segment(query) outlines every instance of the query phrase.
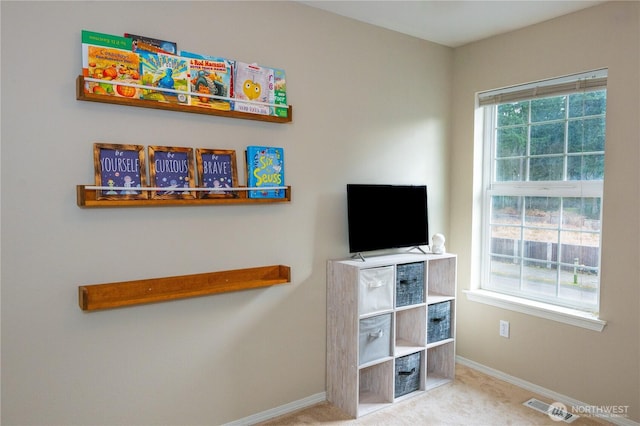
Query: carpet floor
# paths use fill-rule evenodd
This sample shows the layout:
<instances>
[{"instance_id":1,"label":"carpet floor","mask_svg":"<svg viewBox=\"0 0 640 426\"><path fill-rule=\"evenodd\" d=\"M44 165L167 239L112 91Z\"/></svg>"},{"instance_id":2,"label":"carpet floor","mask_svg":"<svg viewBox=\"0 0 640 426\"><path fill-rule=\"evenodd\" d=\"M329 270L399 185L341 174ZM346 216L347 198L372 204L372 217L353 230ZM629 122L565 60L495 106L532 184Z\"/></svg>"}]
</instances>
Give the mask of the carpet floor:
<instances>
[{"instance_id":1,"label":"carpet floor","mask_svg":"<svg viewBox=\"0 0 640 426\"><path fill-rule=\"evenodd\" d=\"M356 419L352 419L339 409L327 402L318 404L260 423L261 426L310 425L329 425L410 426L450 426L459 425L470 426L533 425L538 426L565 425L580 426L613 424L596 417L580 415L570 423L560 421L523 405L524 402L534 397L549 404L555 402L546 398L463 365L456 364L456 377L454 381L417 396Z\"/></svg>"}]
</instances>

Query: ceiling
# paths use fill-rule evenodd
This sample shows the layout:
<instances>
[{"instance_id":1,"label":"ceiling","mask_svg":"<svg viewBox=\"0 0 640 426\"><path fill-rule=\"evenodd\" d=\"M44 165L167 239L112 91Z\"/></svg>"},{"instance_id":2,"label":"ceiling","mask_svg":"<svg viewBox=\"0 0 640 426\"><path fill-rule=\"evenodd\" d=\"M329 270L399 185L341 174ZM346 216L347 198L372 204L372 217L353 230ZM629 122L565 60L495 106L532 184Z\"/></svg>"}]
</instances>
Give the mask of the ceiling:
<instances>
[{"instance_id":1,"label":"ceiling","mask_svg":"<svg viewBox=\"0 0 640 426\"><path fill-rule=\"evenodd\" d=\"M602 3L608 0L596 1L571 0L565 1L482 1L456 1L417 0L411 1L400 0L378 1L326 1L299 1L304 4L350 18L451 47L456 47L499 34L504 33L548 20Z\"/></svg>"}]
</instances>

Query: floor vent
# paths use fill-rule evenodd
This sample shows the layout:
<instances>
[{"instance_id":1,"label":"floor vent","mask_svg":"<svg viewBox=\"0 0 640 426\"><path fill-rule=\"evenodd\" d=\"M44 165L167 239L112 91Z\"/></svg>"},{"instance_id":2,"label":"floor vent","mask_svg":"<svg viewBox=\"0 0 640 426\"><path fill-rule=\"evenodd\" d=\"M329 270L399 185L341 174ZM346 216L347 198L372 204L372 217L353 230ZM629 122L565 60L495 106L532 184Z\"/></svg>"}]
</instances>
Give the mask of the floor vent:
<instances>
[{"instance_id":1,"label":"floor vent","mask_svg":"<svg viewBox=\"0 0 640 426\"><path fill-rule=\"evenodd\" d=\"M553 404L548 404L535 398L532 398L522 404L542 413L546 414L554 420L557 421L563 421L567 423L571 423L576 420L579 416L568 412L566 407L564 404L557 402L551 403Z\"/></svg>"}]
</instances>

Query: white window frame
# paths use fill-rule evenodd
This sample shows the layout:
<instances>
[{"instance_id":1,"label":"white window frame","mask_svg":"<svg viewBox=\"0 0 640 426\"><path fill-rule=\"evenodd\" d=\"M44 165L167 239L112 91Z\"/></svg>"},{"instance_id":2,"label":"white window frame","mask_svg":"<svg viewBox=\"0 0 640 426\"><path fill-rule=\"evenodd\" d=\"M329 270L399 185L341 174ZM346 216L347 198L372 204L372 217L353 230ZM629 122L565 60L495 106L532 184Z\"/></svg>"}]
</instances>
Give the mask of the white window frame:
<instances>
[{"instance_id":1,"label":"white window frame","mask_svg":"<svg viewBox=\"0 0 640 426\"><path fill-rule=\"evenodd\" d=\"M482 93L478 94L478 111L484 119L475 121L483 124L483 149L482 232L480 261L481 279L478 288L467 291L467 297L471 300L574 325L601 332L606 323L598 317L599 298L601 283L598 289L596 308L591 312L587 312L584 306L559 305L552 300L536 299L530 298L523 294L507 294L485 285L489 281L490 269L488 263L491 241L490 234L490 219L491 197L498 195L514 196L575 197L594 197L602 199L603 193L603 181L577 181L569 180L545 182L539 181L493 182L494 163L493 152L495 141L495 114L498 105L516 101L574 93L584 90L597 90L606 89L607 70L605 69L565 77Z\"/></svg>"}]
</instances>

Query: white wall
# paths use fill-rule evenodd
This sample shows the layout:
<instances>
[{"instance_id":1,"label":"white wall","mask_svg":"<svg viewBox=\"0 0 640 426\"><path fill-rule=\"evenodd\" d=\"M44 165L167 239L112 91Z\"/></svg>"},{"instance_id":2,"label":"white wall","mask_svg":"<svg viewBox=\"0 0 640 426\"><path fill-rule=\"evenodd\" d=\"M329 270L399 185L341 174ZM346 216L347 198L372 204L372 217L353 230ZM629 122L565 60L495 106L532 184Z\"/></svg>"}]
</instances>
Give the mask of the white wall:
<instances>
[{"instance_id":1,"label":"white wall","mask_svg":"<svg viewBox=\"0 0 640 426\"><path fill-rule=\"evenodd\" d=\"M594 406L628 406L628 419L640 422L640 268L640 211L638 162L640 158L640 124L640 2L609 2L595 7L521 30L455 49L453 104L451 199L451 249L459 253L458 350L461 356ZM601 333L467 301L462 291L478 284L479 275L477 259L472 249L479 239L479 150L474 145L473 108L475 92L608 67L607 122L602 244L601 299L600 317L608 322ZM499 319L510 320L511 338L505 339L498 336Z\"/></svg>"},{"instance_id":2,"label":"white wall","mask_svg":"<svg viewBox=\"0 0 640 426\"><path fill-rule=\"evenodd\" d=\"M2 103L2 424L109 424L223 424L325 391L325 260L347 256L345 184L351 182L428 184L431 231L448 233L447 158L452 62L451 49L353 21L290 2L13 2L1 1ZM285 125L75 101L75 80L81 71L80 34L82 29L114 34L129 32L177 41L183 49L286 69L289 101L295 110L293 123ZM235 149L240 159L247 144L267 144L285 147L286 179L293 188L293 202L283 205L99 209L81 209L76 206L75 185L93 183L93 142ZM291 265L293 283L270 288L90 313L81 312L77 303L77 286L83 285L242 268L273 264Z\"/></svg>"}]
</instances>

